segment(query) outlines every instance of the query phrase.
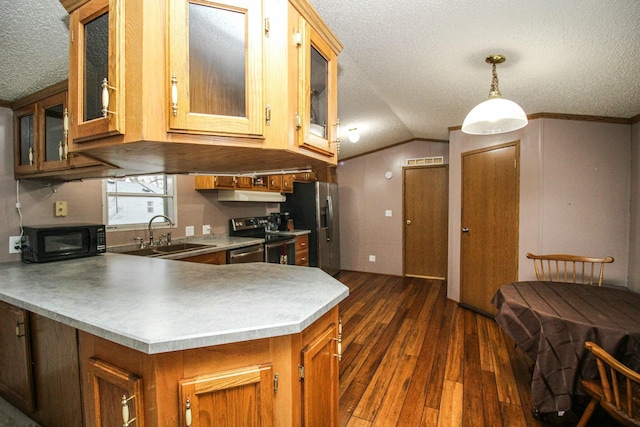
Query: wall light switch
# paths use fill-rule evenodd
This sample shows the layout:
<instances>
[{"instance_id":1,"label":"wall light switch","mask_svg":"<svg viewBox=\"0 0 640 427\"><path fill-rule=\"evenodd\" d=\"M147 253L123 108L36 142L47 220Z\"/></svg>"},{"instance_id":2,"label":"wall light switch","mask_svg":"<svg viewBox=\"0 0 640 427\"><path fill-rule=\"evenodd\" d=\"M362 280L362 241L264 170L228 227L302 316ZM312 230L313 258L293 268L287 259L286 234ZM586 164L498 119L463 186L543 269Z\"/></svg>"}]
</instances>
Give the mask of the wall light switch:
<instances>
[{"instance_id":1,"label":"wall light switch","mask_svg":"<svg viewBox=\"0 0 640 427\"><path fill-rule=\"evenodd\" d=\"M203 235L207 235L211 234L211 225L203 225L202 228L202 233Z\"/></svg>"},{"instance_id":2,"label":"wall light switch","mask_svg":"<svg viewBox=\"0 0 640 427\"><path fill-rule=\"evenodd\" d=\"M66 217L67 215L67 202L65 201L56 201L55 204L55 216L58 217Z\"/></svg>"},{"instance_id":3,"label":"wall light switch","mask_svg":"<svg viewBox=\"0 0 640 427\"><path fill-rule=\"evenodd\" d=\"M388 217L392 217L392 210L385 210L385 216Z\"/></svg>"},{"instance_id":4,"label":"wall light switch","mask_svg":"<svg viewBox=\"0 0 640 427\"><path fill-rule=\"evenodd\" d=\"M194 234L194 226L186 226L185 229L185 235L186 237L193 236Z\"/></svg>"},{"instance_id":5,"label":"wall light switch","mask_svg":"<svg viewBox=\"0 0 640 427\"><path fill-rule=\"evenodd\" d=\"M374 255L369 255L369 262L376 262L376 256Z\"/></svg>"}]
</instances>

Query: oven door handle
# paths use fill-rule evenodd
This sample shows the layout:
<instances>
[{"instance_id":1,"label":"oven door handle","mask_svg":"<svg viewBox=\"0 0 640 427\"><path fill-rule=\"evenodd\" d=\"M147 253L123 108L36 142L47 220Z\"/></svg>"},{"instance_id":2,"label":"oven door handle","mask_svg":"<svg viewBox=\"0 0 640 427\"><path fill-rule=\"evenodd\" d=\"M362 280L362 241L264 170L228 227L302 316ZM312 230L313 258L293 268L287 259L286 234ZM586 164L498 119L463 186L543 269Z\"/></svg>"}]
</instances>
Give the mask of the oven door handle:
<instances>
[{"instance_id":1,"label":"oven door handle","mask_svg":"<svg viewBox=\"0 0 640 427\"><path fill-rule=\"evenodd\" d=\"M230 254L230 257L233 258L240 258L252 255L257 253L261 253L264 252L264 249L260 248L259 249L252 251L236 253Z\"/></svg>"}]
</instances>

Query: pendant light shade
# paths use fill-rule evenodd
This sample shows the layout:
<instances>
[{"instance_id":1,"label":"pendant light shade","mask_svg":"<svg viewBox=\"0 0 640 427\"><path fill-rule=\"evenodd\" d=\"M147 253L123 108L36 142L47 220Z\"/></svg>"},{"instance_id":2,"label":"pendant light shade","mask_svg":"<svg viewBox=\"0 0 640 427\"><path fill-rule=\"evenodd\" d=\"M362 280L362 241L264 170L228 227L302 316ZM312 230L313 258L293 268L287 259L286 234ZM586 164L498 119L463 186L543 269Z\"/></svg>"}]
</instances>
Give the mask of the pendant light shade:
<instances>
[{"instance_id":1,"label":"pendant light shade","mask_svg":"<svg viewBox=\"0 0 640 427\"><path fill-rule=\"evenodd\" d=\"M507 59L502 55L492 55L486 58L486 62L492 64L493 68L493 75L489 98L472 109L467 115L462 126L462 132L475 135L487 135L504 133L520 129L527 125L528 121L527 117L523 109L519 105L512 101L502 98L498 85L498 79L496 69L496 64L504 62Z\"/></svg>"}]
</instances>

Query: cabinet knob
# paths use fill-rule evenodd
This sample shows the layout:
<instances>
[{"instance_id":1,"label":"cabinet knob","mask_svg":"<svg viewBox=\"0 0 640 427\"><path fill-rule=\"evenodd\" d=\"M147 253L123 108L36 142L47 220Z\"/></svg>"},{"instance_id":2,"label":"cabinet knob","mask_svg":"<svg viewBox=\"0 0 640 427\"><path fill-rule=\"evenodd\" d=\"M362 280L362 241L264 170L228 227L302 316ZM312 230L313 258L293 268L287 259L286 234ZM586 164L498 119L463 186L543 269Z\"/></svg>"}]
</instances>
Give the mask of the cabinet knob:
<instances>
[{"instance_id":1,"label":"cabinet knob","mask_svg":"<svg viewBox=\"0 0 640 427\"><path fill-rule=\"evenodd\" d=\"M406 220L406 225L410 225L411 224L411 220Z\"/></svg>"}]
</instances>

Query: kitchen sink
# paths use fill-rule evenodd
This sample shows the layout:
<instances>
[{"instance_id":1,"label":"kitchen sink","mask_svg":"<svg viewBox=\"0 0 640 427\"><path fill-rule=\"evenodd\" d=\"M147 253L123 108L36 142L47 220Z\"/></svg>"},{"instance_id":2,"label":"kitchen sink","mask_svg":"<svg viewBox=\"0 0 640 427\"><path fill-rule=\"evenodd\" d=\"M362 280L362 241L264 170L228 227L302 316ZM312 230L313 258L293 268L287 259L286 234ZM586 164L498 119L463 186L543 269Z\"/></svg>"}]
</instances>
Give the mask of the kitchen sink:
<instances>
[{"instance_id":1,"label":"kitchen sink","mask_svg":"<svg viewBox=\"0 0 640 427\"><path fill-rule=\"evenodd\" d=\"M139 249L121 252L123 254L133 255L144 256L149 256L158 255L155 251L154 253L154 248L141 248L143 249Z\"/></svg>"},{"instance_id":2,"label":"kitchen sink","mask_svg":"<svg viewBox=\"0 0 640 427\"><path fill-rule=\"evenodd\" d=\"M215 249L216 245L211 245L191 243L177 243L169 245L149 247L120 252L123 254L152 257L157 257L170 254L174 254L182 252L188 252L206 247Z\"/></svg>"},{"instance_id":3,"label":"kitchen sink","mask_svg":"<svg viewBox=\"0 0 640 427\"><path fill-rule=\"evenodd\" d=\"M169 245L153 247L153 250L164 253L172 253L184 251L188 251L198 249L205 247L215 247L215 245L210 245L190 243L178 243Z\"/></svg>"}]
</instances>

